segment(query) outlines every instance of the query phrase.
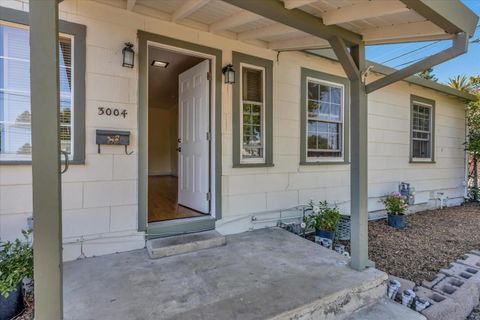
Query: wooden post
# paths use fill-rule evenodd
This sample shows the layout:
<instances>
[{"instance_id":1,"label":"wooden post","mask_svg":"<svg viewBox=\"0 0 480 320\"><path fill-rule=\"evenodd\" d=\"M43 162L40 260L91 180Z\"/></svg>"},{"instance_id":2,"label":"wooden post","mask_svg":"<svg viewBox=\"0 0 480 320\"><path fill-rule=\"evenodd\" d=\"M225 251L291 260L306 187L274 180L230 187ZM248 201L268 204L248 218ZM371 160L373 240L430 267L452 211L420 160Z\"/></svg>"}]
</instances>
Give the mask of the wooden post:
<instances>
[{"instance_id":1,"label":"wooden post","mask_svg":"<svg viewBox=\"0 0 480 320\"><path fill-rule=\"evenodd\" d=\"M33 193L34 243L34 283L35 305L35 320L54 320L63 319L62 260L62 237L61 194L59 124L58 28L58 0L43 0L41 1L30 1L30 64L32 131L32 159Z\"/></svg>"}]
</instances>

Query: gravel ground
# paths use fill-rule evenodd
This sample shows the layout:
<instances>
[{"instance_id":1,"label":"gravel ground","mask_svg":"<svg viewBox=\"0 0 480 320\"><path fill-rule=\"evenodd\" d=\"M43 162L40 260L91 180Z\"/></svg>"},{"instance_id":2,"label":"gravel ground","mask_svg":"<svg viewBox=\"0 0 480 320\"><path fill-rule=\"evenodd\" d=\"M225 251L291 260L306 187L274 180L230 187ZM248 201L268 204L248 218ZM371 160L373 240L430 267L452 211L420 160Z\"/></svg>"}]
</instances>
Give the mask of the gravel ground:
<instances>
[{"instance_id":1,"label":"gravel ground","mask_svg":"<svg viewBox=\"0 0 480 320\"><path fill-rule=\"evenodd\" d=\"M369 256L376 264L377 268L395 276L411 280L418 284L425 280L430 280L443 268L473 249L480 249L480 206L475 204L467 204L462 206L447 208L440 210L429 210L406 216L407 228L403 230L398 230L388 226L385 219L369 223Z\"/></svg>"}]
</instances>

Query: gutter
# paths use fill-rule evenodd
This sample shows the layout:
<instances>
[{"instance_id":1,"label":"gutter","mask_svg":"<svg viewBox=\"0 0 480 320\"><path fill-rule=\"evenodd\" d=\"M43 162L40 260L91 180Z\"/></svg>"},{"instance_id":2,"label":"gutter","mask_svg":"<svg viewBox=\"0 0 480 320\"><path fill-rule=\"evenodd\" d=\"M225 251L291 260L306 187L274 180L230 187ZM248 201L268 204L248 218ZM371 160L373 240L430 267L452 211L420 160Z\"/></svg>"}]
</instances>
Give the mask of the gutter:
<instances>
[{"instance_id":1,"label":"gutter","mask_svg":"<svg viewBox=\"0 0 480 320\"><path fill-rule=\"evenodd\" d=\"M402 80L404 81L440 92L462 99L468 102L471 101L477 101L478 97L472 94L457 90L446 85L442 84L416 76L410 76ZM317 50L305 50L306 53L317 56L334 61L339 62L339 61L332 49L321 49ZM371 71L387 76L399 70L397 70L380 64L372 61L367 60L366 63L368 65L373 65L373 70Z\"/></svg>"}]
</instances>

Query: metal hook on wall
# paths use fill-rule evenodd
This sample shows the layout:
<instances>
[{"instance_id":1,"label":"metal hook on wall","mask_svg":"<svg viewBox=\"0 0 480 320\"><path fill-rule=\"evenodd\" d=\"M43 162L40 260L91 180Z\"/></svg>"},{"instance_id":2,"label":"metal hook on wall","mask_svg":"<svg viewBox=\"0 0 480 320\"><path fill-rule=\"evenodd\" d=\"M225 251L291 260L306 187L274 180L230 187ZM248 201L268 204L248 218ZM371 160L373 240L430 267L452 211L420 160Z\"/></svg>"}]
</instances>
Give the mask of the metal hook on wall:
<instances>
[{"instance_id":1,"label":"metal hook on wall","mask_svg":"<svg viewBox=\"0 0 480 320\"><path fill-rule=\"evenodd\" d=\"M63 155L65 159L64 161L65 165L64 169L59 172L62 174L63 174L68 170L69 166L69 162L68 153L62 150L60 151L62 155Z\"/></svg>"},{"instance_id":2,"label":"metal hook on wall","mask_svg":"<svg viewBox=\"0 0 480 320\"><path fill-rule=\"evenodd\" d=\"M125 154L127 155L131 155L135 152L134 151L128 152L127 147L129 146L125 145Z\"/></svg>"}]
</instances>

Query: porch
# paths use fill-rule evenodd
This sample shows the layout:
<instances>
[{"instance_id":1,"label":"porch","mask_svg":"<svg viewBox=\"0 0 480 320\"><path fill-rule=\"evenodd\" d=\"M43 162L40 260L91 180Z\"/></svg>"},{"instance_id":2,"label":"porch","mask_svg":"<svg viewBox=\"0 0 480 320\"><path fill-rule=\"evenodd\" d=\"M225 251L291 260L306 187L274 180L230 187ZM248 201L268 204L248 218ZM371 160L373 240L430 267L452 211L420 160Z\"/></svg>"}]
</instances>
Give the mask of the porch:
<instances>
[{"instance_id":1,"label":"porch","mask_svg":"<svg viewBox=\"0 0 480 320\"><path fill-rule=\"evenodd\" d=\"M325 318L343 319L362 306L371 305L385 295L387 274L372 268L359 273L348 266L348 259L334 252L281 229L265 229L228 236L225 246L154 260L150 260L145 249L70 262L64 264L64 319L242 319ZM412 320L420 315L412 312ZM400 313L405 320L409 314Z\"/></svg>"}]
</instances>

